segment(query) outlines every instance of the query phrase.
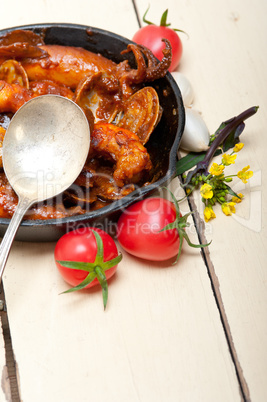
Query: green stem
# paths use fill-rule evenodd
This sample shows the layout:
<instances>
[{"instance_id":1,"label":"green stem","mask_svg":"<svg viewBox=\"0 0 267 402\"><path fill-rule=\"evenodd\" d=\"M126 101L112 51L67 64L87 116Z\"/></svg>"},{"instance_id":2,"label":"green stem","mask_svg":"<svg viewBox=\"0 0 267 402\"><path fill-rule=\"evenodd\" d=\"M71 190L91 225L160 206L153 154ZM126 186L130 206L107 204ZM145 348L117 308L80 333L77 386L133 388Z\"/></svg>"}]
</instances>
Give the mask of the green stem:
<instances>
[{"instance_id":1,"label":"green stem","mask_svg":"<svg viewBox=\"0 0 267 402\"><path fill-rule=\"evenodd\" d=\"M197 173L201 173L208 174L208 167L216 151L220 146L226 140L233 130L237 129L245 120L252 116L257 112L258 108L257 105L246 110L237 116L229 120L227 125L223 128L214 140L210 146L206 154L204 159L202 161L198 162L194 170L188 173L186 181L184 186L187 186L191 180Z\"/></svg>"},{"instance_id":2,"label":"green stem","mask_svg":"<svg viewBox=\"0 0 267 402\"><path fill-rule=\"evenodd\" d=\"M237 175L236 174L232 175L224 176L224 179L228 178L237 177Z\"/></svg>"},{"instance_id":3,"label":"green stem","mask_svg":"<svg viewBox=\"0 0 267 402\"><path fill-rule=\"evenodd\" d=\"M105 311L106 307L108 298L108 288L107 279L105 274L103 270L100 266L96 266L95 269L95 273L98 280L101 286L102 290L103 299L104 309Z\"/></svg>"},{"instance_id":4,"label":"green stem","mask_svg":"<svg viewBox=\"0 0 267 402\"><path fill-rule=\"evenodd\" d=\"M207 168L214 154L217 149L226 139L232 131L233 130L239 126L245 119L247 119L256 113L258 109L258 107L251 107L243 112L239 115L233 118L231 122L229 122L215 139L207 152L203 162L201 162L201 166L207 171Z\"/></svg>"},{"instance_id":5,"label":"green stem","mask_svg":"<svg viewBox=\"0 0 267 402\"><path fill-rule=\"evenodd\" d=\"M143 22L149 25L155 25L155 24L147 20L146 21L146 16L149 10L150 6L149 5L143 17Z\"/></svg>"},{"instance_id":6,"label":"green stem","mask_svg":"<svg viewBox=\"0 0 267 402\"><path fill-rule=\"evenodd\" d=\"M168 9L166 9L164 13L163 13L161 18L160 25L161 26L167 27L171 25L170 22L168 25L167 22Z\"/></svg>"}]
</instances>

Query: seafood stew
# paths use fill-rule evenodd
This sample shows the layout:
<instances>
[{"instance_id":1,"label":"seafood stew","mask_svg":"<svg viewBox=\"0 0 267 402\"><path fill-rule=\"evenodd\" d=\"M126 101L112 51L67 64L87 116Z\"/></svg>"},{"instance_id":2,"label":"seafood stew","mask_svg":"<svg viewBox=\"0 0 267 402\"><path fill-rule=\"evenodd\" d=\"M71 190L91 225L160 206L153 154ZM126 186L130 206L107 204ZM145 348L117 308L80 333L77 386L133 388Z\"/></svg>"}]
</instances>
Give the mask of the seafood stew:
<instances>
[{"instance_id":1,"label":"seafood stew","mask_svg":"<svg viewBox=\"0 0 267 402\"><path fill-rule=\"evenodd\" d=\"M117 35L97 29L68 24L60 25L43 24L35 26L17 27L16 33L26 34L26 46L13 45L10 40L15 28L2 31L0 39L0 65L1 94L9 94L11 86L16 101L12 101L12 93L5 107L5 97L0 97L0 122L2 132L7 127L8 121L20 105L15 103L27 101L29 97L47 93L54 93L71 98L82 107L89 121L92 135L92 143L85 167L75 183L58 199L34 207L22 225L28 228L42 227L40 234L41 241L44 232L52 234L50 229L56 226L62 229L71 222L91 222L102 218L109 217L134 201L150 193L153 189L169 180L174 172L177 148L182 134L184 123L184 111L179 90L168 72L170 50L167 43L163 60L160 64L148 51ZM4 210L0 204L0 225L4 227L16 204L16 197L6 180L3 171L0 175L0 193L2 201L9 207ZM3 70L9 72L8 80L3 74ZM13 79L9 76L11 71L15 71ZM43 231L44 225L48 229Z\"/></svg>"}]
</instances>

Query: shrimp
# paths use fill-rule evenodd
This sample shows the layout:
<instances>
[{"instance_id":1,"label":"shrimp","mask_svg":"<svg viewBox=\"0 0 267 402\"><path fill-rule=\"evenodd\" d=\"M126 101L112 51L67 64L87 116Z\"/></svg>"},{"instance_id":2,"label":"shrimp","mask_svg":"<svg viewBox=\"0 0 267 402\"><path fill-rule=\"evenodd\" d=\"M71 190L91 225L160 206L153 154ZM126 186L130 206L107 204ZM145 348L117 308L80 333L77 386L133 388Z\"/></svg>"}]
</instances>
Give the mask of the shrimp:
<instances>
[{"instance_id":1,"label":"shrimp","mask_svg":"<svg viewBox=\"0 0 267 402\"><path fill-rule=\"evenodd\" d=\"M115 169L113 175L114 180L119 187L123 187L126 183L135 183L140 182L144 175L152 169L152 165L149 154L146 149L141 143L139 137L130 131L116 126L110 123L96 123L92 133L90 154L94 152L111 161L115 162Z\"/></svg>"}]
</instances>

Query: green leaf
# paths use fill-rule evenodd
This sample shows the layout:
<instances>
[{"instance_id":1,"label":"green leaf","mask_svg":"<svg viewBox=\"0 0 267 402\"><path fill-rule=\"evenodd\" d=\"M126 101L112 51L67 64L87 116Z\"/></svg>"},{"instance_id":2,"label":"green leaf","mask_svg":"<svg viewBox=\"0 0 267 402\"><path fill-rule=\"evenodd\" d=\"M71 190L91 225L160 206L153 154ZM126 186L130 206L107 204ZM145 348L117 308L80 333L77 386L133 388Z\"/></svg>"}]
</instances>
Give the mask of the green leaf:
<instances>
[{"instance_id":1,"label":"green leaf","mask_svg":"<svg viewBox=\"0 0 267 402\"><path fill-rule=\"evenodd\" d=\"M230 195L231 195L240 199L241 201L241 197L239 197L237 193L234 192L231 188L231 187L226 184L225 184Z\"/></svg>"},{"instance_id":2,"label":"green leaf","mask_svg":"<svg viewBox=\"0 0 267 402\"><path fill-rule=\"evenodd\" d=\"M103 301L104 307L104 311L105 309L107 304L108 296L108 288L107 279L105 274L102 268L98 266L95 269L96 276L101 286L102 290Z\"/></svg>"},{"instance_id":3,"label":"green leaf","mask_svg":"<svg viewBox=\"0 0 267 402\"><path fill-rule=\"evenodd\" d=\"M171 25L171 23L167 23L167 21L168 9L166 9L162 15L160 23L160 26L166 27L170 27ZM146 19L146 16L149 10L150 6L149 5L143 17L143 22L149 25L157 25L152 22ZM174 28L171 28L172 30L176 32L180 32L186 34L188 36L186 32L182 30Z\"/></svg>"},{"instance_id":4,"label":"green leaf","mask_svg":"<svg viewBox=\"0 0 267 402\"><path fill-rule=\"evenodd\" d=\"M187 35L188 39L189 37L189 35L187 34L188 33L183 30L178 29L174 28L172 28L173 31L178 32L185 33L183 34Z\"/></svg>"},{"instance_id":5,"label":"green leaf","mask_svg":"<svg viewBox=\"0 0 267 402\"><path fill-rule=\"evenodd\" d=\"M189 226L189 223L187 223L187 220L190 215L192 215L192 211L182 216L180 216L180 212L177 199L176 199L174 195L168 188L164 187L162 187L168 190L173 200L176 210L176 219L172 222L168 224L162 229L158 232L169 230L177 229L179 236L180 240L178 252L177 257L174 263L174 264L177 263L178 259L179 259L181 254L182 248L183 238L187 241L188 245L195 248L201 248L206 247L211 243L205 244L193 244L190 240L185 230L185 228Z\"/></svg>"},{"instance_id":6,"label":"green leaf","mask_svg":"<svg viewBox=\"0 0 267 402\"><path fill-rule=\"evenodd\" d=\"M180 210L177 200L172 192L170 190L170 193L174 203L176 211L176 220L179 220L180 218Z\"/></svg>"},{"instance_id":7,"label":"green leaf","mask_svg":"<svg viewBox=\"0 0 267 402\"><path fill-rule=\"evenodd\" d=\"M176 176L180 175L184 173L196 165L200 162L204 160L206 153L206 151L198 153L191 152L176 162ZM219 149L215 152L214 156L218 156L223 152Z\"/></svg>"},{"instance_id":8,"label":"green leaf","mask_svg":"<svg viewBox=\"0 0 267 402\"><path fill-rule=\"evenodd\" d=\"M211 240L209 243L205 244L193 244L190 240L187 234L185 233L183 237L184 237L190 247L197 248L201 248L209 246L211 244Z\"/></svg>"},{"instance_id":9,"label":"green leaf","mask_svg":"<svg viewBox=\"0 0 267 402\"><path fill-rule=\"evenodd\" d=\"M118 264L122 259L122 254L120 254L116 257L111 260L104 262L104 248L102 239L98 232L94 230L91 230L95 238L97 247L97 252L94 263L81 262L71 261L56 261L61 265L67 268L74 269L83 270L89 272L87 276L81 283L74 287L62 293L69 293L75 291L80 290L84 288L96 278L97 278L101 286L102 290L104 309L106 308L108 296L108 285L105 273L104 271Z\"/></svg>"},{"instance_id":10,"label":"green leaf","mask_svg":"<svg viewBox=\"0 0 267 402\"><path fill-rule=\"evenodd\" d=\"M93 281L97 276L95 272L90 272L87 276L81 283L76 286L69 289L61 293L68 293L83 289Z\"/></svg>"},{"instance_id":11,"label":"green leaf","mask_svg":"<svg viewBox=\"0 0 267 402\"><path fill-rule=\"evenodd\" d=\"M176 166L176 174L177 176L182 174L190 169L194 166L199 162L203 160L205 157L206 152L196 153L191 152L177 161Z\"/></svg>"},{"instance_id":12,"label":"green leaf","mask_svg":"<svg viewBox=\"0 0 267 402\"><path fill-rule=\"evenodd\" d=\"M113 259L102 263L102 265L101 265L104 271L105 271L110 268L118 264L122 259L122 255L121 252L118 256Z\"/></svg>"},{"instance_id":13,"label":"green leaf","mask_svg":"<svg viewBox=\"0 0 267 402\"><path fill-rule=\"evenodd\" d=\"M97 246L97 252L94 263L95 267L97 265L102 265L103 261L104 250L103 247L103 242L101 237L97 231L93 230L92 229L93 234L94 234Z\"/></svg>"},{"instance_id":14,"label":"green leaf","mask_svg":"<svg viewBox=\"0 0 267 402\"><path fill-rule=\"evenodd\" d=\"M220 133L226 126L228 124L235 119L233 118L230 119L226 121L221 123L217 130L215 132L213 136L214 137L216 138Z\"/></svg>"},{"instance_id":15,"label":"green leaf","mask_svg":"<svg viewBox=\"0 0 267 402\"><path fill-rule=\"evenodd\" d=\"M228 136L225 141L221 144L223 148L223 152L225 152L234 147L239 141L239 137L242 133L245 127L245 123L241 122ZM212 137L215 139L226 126L231 123L234 119L235 118L233 118L221 123L221 124Z\"/></svg>"},{"instance_id":16,"label":"green leaf","mask_svg":"<svg viewBox=\"0 0 267 402\"><path fill-rule=\"evenodd\" d=\"M67 268L81 270L83 270L88 272L92 272L95 266L95 264L93 263L82 262L72 261L64 261L58 260L57 262L61 265Z\"/></svg>"},{"instance_id":17,"label":"green leaf","mask_svg":"<svg viewBox=\"0 0 267 402\"><path fill-rule=\"evenodd\" d=\"M236 129L231 132L231 133L224 142L223 145L223 151L226 152L230 149L234 147L239 141L239 137L243 131L245 127L245 123L243 121Z\"/></svg>"},{"instance_id":18,"label":"green leaf","mask_svg":"<svg viewBox=\"0 0 267 402\"><path fill-rule=\"evenodd\" d=\"M160 230L158 231L161 232L175 229L178 229L179 225L179 224L176 219L175 221L170 223L165 226Z\"/></svg>"},{"instance_id":19,"label":"green leaf","mask_svg":"<svg viewBox=\"0 0 267 402\"><path fill-rule=\"evenodd\" d=\"M168 9L166 9L164 13L163 13L161 18L160 25L161 26L167 27L171 25L170 22L168 25L167 22Z\"/></svg>"},{"instance_id":20,"label":"green leaf","mask_svg":"<svg viewBox=\"0 0 267 402\"><path fill-rule=\"evenodd\" d=\"M146 21L146 16L149 10L150 6L151 5L149 5L143 17L143 22L149 25L155 25L155 24L147 20Z\"/></svg>"},{"instance_id":21,"label":"green leaf","mask_svg":"<svg viewBox=\"0 0 267 402\"><path fill-rule=\"evenodd\" d=\"M181 255L183 242L183 239L184 238L180 239L179 247L177 256L175 261L173 265L177 263Z\"/></svg>"}]
</instances>

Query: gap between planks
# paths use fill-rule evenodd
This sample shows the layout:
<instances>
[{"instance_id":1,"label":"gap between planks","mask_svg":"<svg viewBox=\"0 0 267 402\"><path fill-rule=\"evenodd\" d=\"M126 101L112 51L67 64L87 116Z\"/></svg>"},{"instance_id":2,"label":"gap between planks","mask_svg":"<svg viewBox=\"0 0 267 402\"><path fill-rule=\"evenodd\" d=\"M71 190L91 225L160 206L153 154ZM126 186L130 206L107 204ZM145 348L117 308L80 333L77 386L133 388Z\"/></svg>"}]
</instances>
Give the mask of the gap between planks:
<instances>
[{"instance_id":1,"label":"gap between planks","mask_svg":"<svg viewBox=\"0 0 267 402\"><path fill-rule=\"evenodd\" d=\"M0 313L2 326L3 337L4 341L5 351L6 364L1 374L2 375L2 387L7 399L7 401L17 402L21 402L19 391L18 379L17 374L17 367L13 351L12 342L6 307L3 285L1 283L0 288L0 295L2 310ZM8 381L7 387L9 392L6 393L5 386L3 386L3 382ZM3 377L6 377L5 370L7 371L7 379Z\"/></svg>"},{"instance_id":2,"label":"gap between planks","mask_svg":"<svg viewBox=\"0 0 267 402\"><path fill-rule=\"evenodd\" d=\"M201 250L202 256L207 269L208 275L210 279L212 289L217 307L219 311L221 321L223 328L230 353L235 369L236 374L237 378L239 384L242 401L249 402L251 401L249 389L243 373L242 367L241 367L236 350L232 336L230 326L228 321L226 312L224 306L222 296L220 290L220 286L218 278L215 272L214 266L211 260L210 255L209 248L204 246ZM204 231L205 226L204 222L201 218L198 211L194 200L192 194L188 198L189 207L192 213L193 212L192 216L200 244L206 244L207 240L204 234L205 230Z\"/></svg>"},{"instance_id":3,"label":"gap between planks","mask_svg":"<svg viewBox=\"0 0 267 402\"><path fill-rule=\"evenodd\" d=\"M141 27L141 23L140 18L137 7L135 0L132 0L132 2L134 10L137 20L139 27L140 29Z\"/></svg>"}]
</instances>

